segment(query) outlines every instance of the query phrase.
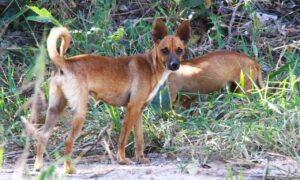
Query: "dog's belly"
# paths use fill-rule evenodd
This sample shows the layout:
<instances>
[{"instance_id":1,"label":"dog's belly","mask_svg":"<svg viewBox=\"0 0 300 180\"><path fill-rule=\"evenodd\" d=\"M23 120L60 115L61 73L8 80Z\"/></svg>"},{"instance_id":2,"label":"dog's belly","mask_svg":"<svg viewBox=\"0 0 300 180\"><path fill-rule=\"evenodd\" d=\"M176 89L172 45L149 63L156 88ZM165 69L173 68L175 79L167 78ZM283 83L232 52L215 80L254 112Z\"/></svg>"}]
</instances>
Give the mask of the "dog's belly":
<instances>
[{"instance_id":1,"label":"dog's belly","mask_svg":"<svg viewBox=\"0 0 300 180\"><path fill-rule=\"evenodd\" d=\"M130 93L129 92L123 93L120 94L115 92L103 93L103 91L100 93L95 92L97 91L90 91L90 95L97 100L99 100L114 106L126 106L128 103L130 97Z\"/></svg>"},{"instance_id":2,"label":"dog's belly","mask_svg":"<svg viewBox=\"0 0 300 180\"><path fill-rule=\"evenodd\" d=\"M88 76L89 82L88 86L90 94L97 100L103 101L111 105L118 106L125 106L127 105L129 100L130 94L131 78L130 80L129 76L126 71L119 70L119 71L111 67L100 73L96 72L94 76Z\"/></svg>"},{"instance_id":3,"label":"dog's belly","mask_svg":"<svg viewBox=\"0 0 300 180\"><path fill-rule=\"evenodd\" d=\"M184 92L199 93L207 94L220 89L224 86L224 80L205 76L201 77L199 77L196 79L190 80L192 79L182 79L182 82L184 82L181 87L180 90L180 91Z\"/></svg>"},{"instance_id":4,"label":"dog's belly","mask_svg":"<svg viewBox=\"0 0 300 180\"><path fill-rule=\"evenodd\" d=\"M90 95L94 97L95 99L99 100L114 106L126 106L128 103L130 97L130 93L128 89L116 88L111 87L109 88L99 88L90 90Z\"/></svg>"}]
</instances>

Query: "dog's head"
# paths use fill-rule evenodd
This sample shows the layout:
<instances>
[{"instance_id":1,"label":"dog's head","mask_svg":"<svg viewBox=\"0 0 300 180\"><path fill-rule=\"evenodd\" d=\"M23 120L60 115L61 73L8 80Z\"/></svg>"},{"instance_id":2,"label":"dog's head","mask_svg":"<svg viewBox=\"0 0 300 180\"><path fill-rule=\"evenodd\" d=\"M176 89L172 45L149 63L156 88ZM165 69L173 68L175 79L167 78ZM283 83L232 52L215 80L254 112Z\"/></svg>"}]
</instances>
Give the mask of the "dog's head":
<instances>
[{"instance_id":1,"label":"dog's head","mask_svg":"<svg viewBox=\"0 0 300 180\"><path fill-rule=\"evenodd\" d=\"M160 63L164 64L165 68L169 70L175 71L175 70L179 69L180 63L180 62L183 58L186 43L187 43L190 37L191 30L190 23L189 21L183 21L176 31L176 35L168 35L168 31L166 26L162 19L157 19L154 23L154 25L152 33L152 37L154 42L154 46L156 53L157 58Z\"/></svg>"}]
</instances>

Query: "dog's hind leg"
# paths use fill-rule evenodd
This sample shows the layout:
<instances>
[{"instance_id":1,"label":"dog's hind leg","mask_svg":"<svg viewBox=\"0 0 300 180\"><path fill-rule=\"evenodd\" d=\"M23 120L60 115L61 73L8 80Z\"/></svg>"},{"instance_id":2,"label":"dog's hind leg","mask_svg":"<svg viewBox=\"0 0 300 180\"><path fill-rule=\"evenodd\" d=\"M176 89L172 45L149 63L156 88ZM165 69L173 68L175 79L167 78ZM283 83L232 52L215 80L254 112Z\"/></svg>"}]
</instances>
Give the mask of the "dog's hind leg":
<instances>
[{"instance_id":1,"label":"dog's hind leg","mask_svg":"<svg viewBox=\"0 0 300 180\"><path fill-rule=\"evenodd\" d=\"M71 124L71 130L65 142L65 157L67 158L64 165L65 171L66 173L70 174L75 173L75 169L70 159L72 154L74 142L79 135L84 123L86 116L88 101L88 93L85 93L81 91L78 96L72 98L75 101L71 101L74 107L75 106L73 118Z\"/></svg>"},{"instance_id":2,"label":"dog's hind leg","mask_svg":"<svg viewBox=\"0 0 300 180\"><path fill-rule=\"evenodd\" d=\"M185 110L186 110L192 107L193 102L197 99L198 96L194 95L181 95L181 104L184 109Z\"/></svg>"},{"instance_id":3,"label":"dog's hind leg","mask_svg":"<svg viewBox=\"0 0 300 180\"><path fill-rule=\"evenodd\" d=\"M246 94L249 95L251 95L252 91L251 92L252 88L252 83L250 79L247 81L245 81L244 89Z\"/></svg>"},{"instance_id":4,"label":"dog's hind leg","mask_svg":"<svg viewBox=\"0 0 300 180\"><path fill-rule=\"evenodd\" d=\"M66 105L66 99L59 85L57 85L55 80L51 80L50 84L49 95L49 104L46 117L46 120L43 131L39 134L37 138L36 155L35 163L34 168L37 172L41 169L43 162L43 156L48 139L54 127L57 123L59 118L60 113L63 111Z\"/></svg>"}]
</instances>

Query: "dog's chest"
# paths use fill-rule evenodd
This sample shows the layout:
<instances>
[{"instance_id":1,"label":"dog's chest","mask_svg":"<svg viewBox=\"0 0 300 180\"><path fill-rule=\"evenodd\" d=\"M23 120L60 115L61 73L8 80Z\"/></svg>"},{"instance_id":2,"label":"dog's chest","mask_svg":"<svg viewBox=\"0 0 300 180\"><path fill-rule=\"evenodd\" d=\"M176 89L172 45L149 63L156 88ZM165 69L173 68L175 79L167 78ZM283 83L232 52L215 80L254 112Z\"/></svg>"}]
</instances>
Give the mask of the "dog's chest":
<instances>
[{"instance_id":1,"label":"dog's chest","mask_svg":"<svg viewBox=\"0 0 300 180\"><path fill-rule=\"evenodd\" d=\"M160 87L161 86L162 86L167 79L169 75L171 72L172 71L167 70L165 71L164 72L158 83L156 85L150 94L147 100L147 101L151 101L156 94Z\"/></svg>"}]
</instances>

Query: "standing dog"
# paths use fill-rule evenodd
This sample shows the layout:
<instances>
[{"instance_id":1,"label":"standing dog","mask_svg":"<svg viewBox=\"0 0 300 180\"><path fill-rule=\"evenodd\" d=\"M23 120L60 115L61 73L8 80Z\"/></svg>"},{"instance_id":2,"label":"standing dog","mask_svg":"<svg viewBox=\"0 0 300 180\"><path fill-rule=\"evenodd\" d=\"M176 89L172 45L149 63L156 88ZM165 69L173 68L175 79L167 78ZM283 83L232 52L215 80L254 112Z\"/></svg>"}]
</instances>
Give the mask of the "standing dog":
<instances>
[{"instance_id":1,"label":"standing dog","mask_svg":"<svg viewBox=\"0 0 300 180\"><path fill-rule=\"evenodd\" d=\"M35 164L35 169L38 170L42 167L43 156L48 139L52 131L67 103L72 109L74 113L71 127L71 131L65 142L65 156L71 157L74 142L81 130L86 116L88 101L88 96L91 95L96 99L101 100L109 104L117 106L127 106L127 113L126 118L123 124L118 144L118 155L120 164L130 164L130 160L125 157L125 148L131 128L134 127L135 151L136 159L142 163L147 163L150 161L144 157L144 141L141 118L141 115L145 107L168 77L171 72L178 69L184 53L185 46L190 36L191 27L188 21L183 21L177 30L175 35L168 35L167 28L162 20L158 19L154 24L152 35L154 43L154 48L148 53L116 58L105 57L86 54L66 58L62 57L68 48L71 38L67 29L63 27L52 28L47 41L48 52L51 59L57 68L55 75L51 77L49 93L49 103L45 125L43 130L38 137L37 148L37 154ZM70 160L66 160L65 165L65 169L67 173L74 173L75 169ZM58 53L56 48L57 40L62 36L61 54Z\"/></svg>"},{"instance_id":2,"label":"standing dog","mask_svg":"<svg viewBox=\"0 0 300 180\"><path fill-rule=\"evenodd\" d=\"M264 88L261 71L259 64L254 60L244 54L239 53L230 51L218 51L216 52L212 52L200 57L195 58L190 60L181 62L179 70L170 74L169 79L169 85L171 97L173 102L176 100L177 94L179 92L202 93L207 94L220 89L230 82L230 90L235 90L239 92L245 91L249 95L251 92L252 82L255 82L259 88ZM190 96L190 97L182 99L183 106L188 107L195 96ZM238 84L240 81L242 70L244 74L244 88L242 89Z\"/></svg>"}]
</instances>

